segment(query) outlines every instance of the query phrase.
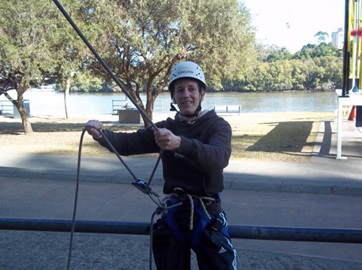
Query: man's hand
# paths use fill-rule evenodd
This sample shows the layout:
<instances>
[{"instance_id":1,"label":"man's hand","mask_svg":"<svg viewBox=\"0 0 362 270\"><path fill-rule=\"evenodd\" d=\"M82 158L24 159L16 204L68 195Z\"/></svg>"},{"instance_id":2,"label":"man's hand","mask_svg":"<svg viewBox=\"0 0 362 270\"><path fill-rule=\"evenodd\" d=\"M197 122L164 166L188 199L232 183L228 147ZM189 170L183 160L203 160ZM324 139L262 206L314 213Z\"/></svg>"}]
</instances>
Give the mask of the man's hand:
<instances>
[{"instance_id":1,"label":"man's hand","mask_svg":"<svg viewBox=\"0 0 362 270\"><path fill-rule=\"evenodd\" d=\"M164 150L171 150L169 151L177 150L180 146L181 142L181 138L180 137L175 135L169 130L164 128L161 128L157 130L154 130L154 133L156 142L161 149Z\"/></svg>"},{"instance_id":2,"label":"man's hand","mask_svg":"<svg viewBox=\"0 0 362 270\"><path fill-rule=\"evenodd\" d=\"M88 134L89 134L95 139L100 139L102 137L100 131L102 129L103 125L100 121L96 120L89 120L85 125L85 129L87 130Z\"/></svg>"}]
</instances>

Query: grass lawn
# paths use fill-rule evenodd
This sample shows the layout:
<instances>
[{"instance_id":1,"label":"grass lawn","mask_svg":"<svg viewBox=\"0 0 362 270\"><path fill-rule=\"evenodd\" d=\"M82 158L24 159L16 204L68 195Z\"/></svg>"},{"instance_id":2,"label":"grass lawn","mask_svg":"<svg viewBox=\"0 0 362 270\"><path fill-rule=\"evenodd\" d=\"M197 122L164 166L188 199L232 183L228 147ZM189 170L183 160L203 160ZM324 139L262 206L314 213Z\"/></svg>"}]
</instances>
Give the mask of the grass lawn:
<instances>
[{"instance_id":1,"label":"grass lawn","mask_svg":"<svg viewBox=\"0 0 362 270\"><path fill-rule=\"evenodd\" d=\"M239 115L223 117L231 124L233 130L232 147L232 159L249 159L308 162L311 156L319 129L320 123L324 121L333 121L335 115L331 112L279 112L275 113L247 113ZM77 155L81 136L81 132L87 119L83 118L65 119L43 118L30 118L34 132L33 134L24 135L20 120L0 115L0 152L17 151L25 153ZM87 134L84 138L83 155L94 156L112 156L113 154L104 149L94 142ZM99 119L105 123L105 127L117 131L131 132L137 130L140 126L119 124L116 118L109 120L109 116L107 120Z\"/></svg>"}]
</instances>

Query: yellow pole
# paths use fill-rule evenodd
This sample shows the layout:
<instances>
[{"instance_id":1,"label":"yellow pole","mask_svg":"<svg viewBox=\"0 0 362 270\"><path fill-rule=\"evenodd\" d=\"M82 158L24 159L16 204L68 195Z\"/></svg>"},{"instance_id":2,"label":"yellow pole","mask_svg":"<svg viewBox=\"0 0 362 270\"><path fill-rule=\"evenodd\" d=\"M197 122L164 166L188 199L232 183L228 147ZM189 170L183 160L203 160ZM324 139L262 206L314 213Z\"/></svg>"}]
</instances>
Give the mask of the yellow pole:
<instances>
[{"instance_id":1,"label":"yellow pole","mask_svg":"<svg viewBox=\"0 0 362 270\"><path fill-rule=\"evenodd\" d=\"M350 77L352 77L352 86L351 93L360 93L361 82L359 82L360 72L361 71L360 66L360 56L361 46L360 42L361 34L359 30L360 22L361 0L352 0L348 3L350 3L350 7L349 18L350 18L349 23L348 35L350 36L350 45L349 49L352 50L352 54L351 69ZM354 34L351 33L353 29Z\"/></svg>"}]
</instances>

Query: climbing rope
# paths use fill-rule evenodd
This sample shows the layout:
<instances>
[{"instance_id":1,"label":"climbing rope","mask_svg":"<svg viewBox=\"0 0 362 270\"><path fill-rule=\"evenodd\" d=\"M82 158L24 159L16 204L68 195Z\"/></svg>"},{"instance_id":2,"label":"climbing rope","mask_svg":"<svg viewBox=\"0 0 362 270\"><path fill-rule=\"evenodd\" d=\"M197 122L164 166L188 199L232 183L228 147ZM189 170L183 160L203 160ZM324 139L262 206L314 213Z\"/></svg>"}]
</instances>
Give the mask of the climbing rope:
<instances>
[{"instance_id":1,"label":"climbing rope","mask_svg":"<svg viewBox=\"0 0 362 270\"><path fill-rule=\"evenodd\" d=\"M179 198L180 196L184 196L189 200L190 206L189 231L193 230L194 217L195 211L195 206L194 199L198 200L204 211L210 221L211 217L207 210L205 205L204 200L209 201L215 202L218 200L217 199L210 197L194 195L192 195L185 193L183 189L178 187L177 187L175 188L174 189L174 193L168 195L168 198Z\"/></svg>"},{"instance_id":2,"label":"climbing rope","mask_svg":"<svg viewBox=\"0 0 362 270\"><path fill-rule=\"evenodd\" d=\"M158 206L152 215L150 226L150 238L149 265L149 269L152 270L152 256L153 234L153 224L155 215L160 215L167 212L171 208L176 207L181 205L182 203L174 204L176 205L167 206L165 200L161 200L160 196L156 192L151 189L150 184L153 178L158 166L163 153L161 149L159 156L153 169L148 182L140 178L137 178L136 176L130 168L118 153L114 147L108 139L101 130L99 130L100 134L104 137L106 142L111 149L115 154L133 178L134 180L131 184L145 194L149 196L152 201ZM72 218L71 227L69 247L68 251L67 266L66 270L70 270L75 228L77 208L78 202L78 198L80 183L80 178L81 158L84 135L87 129L83 129L81 135L79 144L78 157L77 168L76 185L74 202Z\"/></svg>"},{"instance_id":3,"label":"climbing rope","mask_svg":"<svg viewBox=\"0 0 362 270\"><path fill-rule=\"evenodd\" d=\"M77 26L58 0L52 0L73 28L78 35L83 41L114 81L121 89L124 93L137 109L145 120L156 130L159 128L153 123L151 118L147 114L137 103L132 96L123 85L90 43ZM148 182L142 179L137 178L135 174L134 174L115 150L114 152L125 167L134 179L133 185L137 188L144 193L149 195L151 199L155 202L158 207L163 208L165 207L157 194L149 186L151 182L155 172L161 159L163 150L161 150L160 154L157 160ZM73 241L73 237L75 224L76 208L78 198L79 182L80 161L82 144L85 130L83 130L79 147L78 161L77 174L77 185L75 199L74 203L72 223L71 234L71 238L69 250L67 270L71 269L70 268L71 252ZM105 136L107 142L113 151L114 148Z\"/></svg>"},{"instance_id":4,"label":"climbing rope","mask_svg":"<svg viewBox=\"0 0 362 270\"><path fill-rule=\"evenodd\" d=\"M74 202L72 219L71 226L71 230L69 246L68 252L67 267L66 269L68 270L70 269L72 252L73 247L73 243L75 227L76 214L77 210L78 199L79 189L79 185L80 181L79 180L80 172L81 156L81 152L83 143L84 135L86 130L84 129L81 134L79 146L78 155L77 170L77 174L76 185Z\"/></svg>"}]
</instances>

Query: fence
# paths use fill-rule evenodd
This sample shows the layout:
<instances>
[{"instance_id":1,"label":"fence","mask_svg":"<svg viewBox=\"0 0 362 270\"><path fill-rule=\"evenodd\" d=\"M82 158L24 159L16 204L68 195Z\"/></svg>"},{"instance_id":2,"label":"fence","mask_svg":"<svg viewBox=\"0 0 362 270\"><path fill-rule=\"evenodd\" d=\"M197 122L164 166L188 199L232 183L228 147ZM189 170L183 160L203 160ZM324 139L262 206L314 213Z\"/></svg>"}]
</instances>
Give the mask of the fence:
<instances>
[{"instance_id":1,"label":"fence","mask_svg":"<svg viewBox=\"0 0 362 270\"><path fill-rule=\"evenodd\" d=\"M126 99L116 100L112 100L112 113L113 115L117 115L117 111L123 109L126 104L125 102L127 101L127 97L124 98Z\"/></svg>"},{"instance_id":2,"label":"fence","mask_svg":"<svg viewBox=\"0 0 362 270\"><path fill-rule=\"evenodd\" d=\"M215 105L214 108L215 112L219 114L240 114L241 110L241 105Z\"/></svg>"}]
</instances>

